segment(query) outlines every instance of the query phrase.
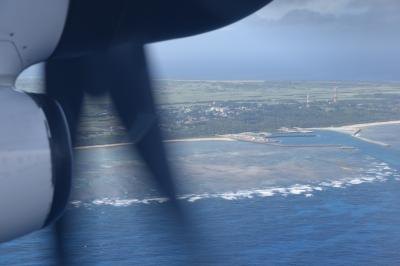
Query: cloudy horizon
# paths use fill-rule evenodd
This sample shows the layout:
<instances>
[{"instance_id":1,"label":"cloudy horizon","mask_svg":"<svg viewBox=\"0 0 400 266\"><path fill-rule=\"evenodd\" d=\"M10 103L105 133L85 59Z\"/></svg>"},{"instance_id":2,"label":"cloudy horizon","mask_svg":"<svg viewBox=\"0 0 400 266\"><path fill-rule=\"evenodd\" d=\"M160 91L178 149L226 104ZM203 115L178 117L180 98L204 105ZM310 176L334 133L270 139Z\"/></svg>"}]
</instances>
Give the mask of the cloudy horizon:
<instances>
[{"instance_id":1,"label":"cloudy horizon","mask_svg":"<svg viewBox=\"0 0 400 266\"><path fill-rule=\"evenodd\" d=\"M375 81L400 81L400 38L398 27L400 23L400 2L396 0L275 0L263 9L237 23L216 31L196 36L149 45L148 50L150 56L152 68L156 78L171 79L224 79L293 80L352 80ZM27 73L38 73L35 69Z\"/></svg>"},{"instance_id":2,"label":"cloudy horizon","mask_svg":"<svg viewBox=\"0 0 400 266\"><path fill-rule=\"evenodd\" d=\"M198 36L156 44L150 47L153 57L153 65L158 76L170 78L227 79L304 80L353 80L392 81L400 80L400 41L398 26L400 22L400 2L393 0L275 0L266 7L244 20L220 30Z\"/></svg>"}]
</instances>

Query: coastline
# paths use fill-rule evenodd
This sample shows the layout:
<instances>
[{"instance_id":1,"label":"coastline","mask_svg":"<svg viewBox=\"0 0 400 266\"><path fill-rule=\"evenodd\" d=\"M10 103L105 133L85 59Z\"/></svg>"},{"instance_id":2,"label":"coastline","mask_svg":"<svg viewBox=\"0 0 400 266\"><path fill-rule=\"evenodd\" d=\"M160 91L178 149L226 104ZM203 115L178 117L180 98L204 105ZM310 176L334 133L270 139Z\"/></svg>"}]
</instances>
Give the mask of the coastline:
<instances>
[{"instance_id":1,"label":"coastline","mask_svg":"<svg viewBox=\"0 0 400 266\"><path fill-rule=\"evenodd\" d=\"M391 120L393 121L374 122L368 123L364 123L348 125L335 127L325 127L307 128L305 129L312 130L330 130L343 132L345 133L352 132L353 134L362 129L367 127L378 126L389 125L393 125L400 124L400 120Z\"/></svg>"},{"instance_id":2,"label":"coastline","mask_svg":"<svg viewBox=\"0 0 400 266\"><path fill-rule=\"evenodd\" d=\"M214 137L206 137L192 138L176 139L166 140L163 142L168 143L185 142L191 142L208 141L238 141L234 139L224 136L218 137L220 136L216 136Z\"/></svg>"},{"instance_id":3,"label":"coastline","mask_svg":"<svg viewBox=\"0 0 400 266\"><path fill-rule=\"evenodd\" d=\"M162 142L167 143L188 142L212 141L238 141L234 139L222 136L220 137L216 136L214 137L207 137L191 138L177 139L165 140ZM83 150L99 148L105 148L116 147L129 146L135 144L132 142L127 142L125 143L104 144L95 145L81 146L73 147L74 150Z\"/></svg>"},{"instance_id":4,"label":"coastline","mask_svg":"<svg viewBox=\"0 0 400 266\"><path fill-rule=\"evenodd\" d=\"M312 128L308 128L306 129L313 130L329 130L347 134L351 135L355 138L374 144L381 145L379 146L389 147L390 145L386 143L379 141L374 140L363 137L360 136L360 132L365 128L376 126L392 125L396 125L400 124L400 120L391 120L393 121L374 122L349 125L336 127L330 127Z\"/></svg>"},{"instance_id":5,"label":"coastline","mask_svg":"<svg viewBox=\"0 0 400 266\"><path fill-rule=\"evenodd\" d=\"M383 142L377 141L359 136L359 133L365 128L375 126L391 125L395 125L400 124L400 120L394 120L392 121L376 122L356 124L334 127L322 127L308 128L304 128L304 130L327 130L334 131L351 135L356 138L370 143L375 144L386 147L391 146L388 144ZM227 135L218 135L211 137L206 137L190 138L176 139L164 140L163 143L193 142L210 141L240 141L236 139L228 137ZM98 145L82 146L74 147L73 150L83 150L99 148L117 147L133 145L135 143L129 142L125 143L103 144ZM281 146L276 143L265 143L265 144Z\"/></svg>"}]
</instances>

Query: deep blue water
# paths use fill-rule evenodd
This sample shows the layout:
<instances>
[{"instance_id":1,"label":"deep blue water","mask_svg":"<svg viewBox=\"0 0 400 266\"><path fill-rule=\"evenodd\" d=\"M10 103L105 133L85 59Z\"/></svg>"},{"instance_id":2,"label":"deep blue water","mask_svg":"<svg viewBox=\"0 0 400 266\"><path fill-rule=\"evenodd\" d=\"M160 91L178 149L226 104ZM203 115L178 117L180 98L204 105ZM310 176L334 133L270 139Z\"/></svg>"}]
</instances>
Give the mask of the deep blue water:
<instances>
[{"instance_id":1,"label":"deep blue water","mask_svg":"<svg viewBox=\"0 0 400 266\"><path fill-rule=\"evenodd\" d=\"M79 165L73 201L66 214L72 230L68 232L69 246L72 262L76 265L400 265L400 212L399 151L360 141L343 134L322 131L314 138L281 138L282 143L293 144L325 143L355 147L355 149L321 148L287 148L256 144L235 142L216 142L171 144L171 155L176 158L175 164L185 163L189 165L186 170L181 171L180 183L189 183L181 193L193 193L192 202L186 198L181 201L188 212L193 230L187 237L166 212L170 203L160 203L156 201L122 204L124 199L141 199L157 196L141 181L140 174L136 173L134 183L127 183L130 171L141 166L128 159L123 150L103 151L85 151ZM5 244L0 244L0 265L52 265L52 249L49 231L44 230ZM293 176L283 180L270 170L281 160L289 164L300 162L300 168L289 169ZM278 186L281 192L265 196L254 194L229 194L230 191L256 191ZM296 173L300 174L301 166L312 167L320 176L304 180L297 178ZM345 168L355 168L342 172L333 162L341 165L343 161L348 163ZM303 192L298 186L321 188ZM124 190L127 184L136 186L137 190ZM244 177L240 169L246 169L249 175ZM224 169L229 164L235 171ZM106 197L117 199L107 203ZM100 162L102 167L94 166L95 162ZM330 173L325 177L321 177L324 172ZM294 161L287 161L292 157L296 157ZM336 170L338 176L331 176ZM374 174L379 178L370 179ZM328 183L332 179L337 183ZM124 183L119 188L117 183ZM314 163L307 165L308 160Z\"/></svg>"}]
</instances>

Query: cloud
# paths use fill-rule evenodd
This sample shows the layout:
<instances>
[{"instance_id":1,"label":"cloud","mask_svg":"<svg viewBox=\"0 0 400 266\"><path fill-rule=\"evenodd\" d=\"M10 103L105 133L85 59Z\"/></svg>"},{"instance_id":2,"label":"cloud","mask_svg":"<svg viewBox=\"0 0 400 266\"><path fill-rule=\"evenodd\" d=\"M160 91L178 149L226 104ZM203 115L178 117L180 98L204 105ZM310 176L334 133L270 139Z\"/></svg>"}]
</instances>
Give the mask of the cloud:
<instances>
[{"instance_id":1,"label":"cloud","mask_svg":"<svg viewBox=\"0 0 400 266\"><path fill-rule=\"evenodd\" d=\"M155 44L150 47L151 57L155 71L161 78L214 79L314 79L385 80L400 80L400 36L399 32L400 18L400 0L275 0L258 12L239 22L213 32L188 38ZM26 71L25 75L42 73L36 69Z\"/></svg>"},{"instance_id":2,"label":"cloud","mask_svg":"<svg viewBox=\"0 0 400 266\"><path fill-rule=\"evenodd\" d=\"M279 20L285 17L289 14L293 12L303 11L307 11L310 13L315 13L323 15L332 15L353 14L357 14L367 11L367 6L352 5L353 0L335 0L331 1L311 0L276 0L267 7L263 9L256 14L259 18L270 20Z\"/></svg>"},{"instance_id":3,"label":"cloud","mask_svg":"<svg viewBox=\"0 0 400 266\"><path fill-rule=\"evenodd\" d=\"M314 23L333 24L339 24L363 27L371 25L380 27L385 26L393 28L395 27L394 23L400 23L400 1L396 0L333 0L329 1L313 0L275 0L269 5L255 14L253 20L268 22L283 25L316 24Z\"/></svg>"},{"instance_id":4,"label":"cloud","mask_svg":"<svg viewBox=\"0 0 400 266\"><path fill-rule=\"evenodd\" d=\"M161 70L165 77L172 77L218 79L261 79L358 80L399 80L400 67L399 58L400 36L399 32L400 18L400 0L274 0L272 3L253 15L227 28L191 38L160 44L157 51Z\"/></svg>"}]
</instances>

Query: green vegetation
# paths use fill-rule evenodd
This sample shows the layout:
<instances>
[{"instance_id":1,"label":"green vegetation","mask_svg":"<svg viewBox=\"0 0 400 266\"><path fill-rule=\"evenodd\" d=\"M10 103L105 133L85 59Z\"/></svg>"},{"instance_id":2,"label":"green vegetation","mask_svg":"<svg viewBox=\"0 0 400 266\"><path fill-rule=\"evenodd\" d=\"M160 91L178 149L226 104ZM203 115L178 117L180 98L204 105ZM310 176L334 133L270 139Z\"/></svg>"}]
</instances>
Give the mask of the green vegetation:
<instances>
[{"instance_id":1,"label":"green vegetation","mask_svg":"<svg viewBox=\"0 0 400 266\"><path fill-rule=\"evenodd\" d=\"M163 80L155 82L155 95L161 120L161 125L167 138L179 138L208 136L217 134L236 133L247 131L274 131L282 127L316 127L333 126L369 122L395 120L400 120L400 83L338 82L303 82L253 81L192 81ZM88 145L128 141L123 128L114 112L112 105L107 97L87 98L81 123L77 145ZM20 88L41 87L42 83L29 80L23 80L18 82ZM307 107L307 94L310 102ZM334 102L335 87L337 94Z\"/></svg>"},{"instance_id":2,"label":"green vegetation","mask_svg":"<svg viewBox=\"0 0 400 266\"><path fill-rule=\"evenodd\" d=\"M349 124L400 119L400 83L333 82L281 82L259 81L156 81L155 96L157 100L162 123L161 124L166 138L180 138L209 136L217 134L236 133L247 131L274 131L282 127L313 127L336 126ZM87 99L86 106L79 133L78 145L87 145L128 141L123 128L120 124L107 97ZM335 87L337 92L336 102L334 102ZM309 94L309 104L305 103Z\"/></svg>"}]
</instances>

